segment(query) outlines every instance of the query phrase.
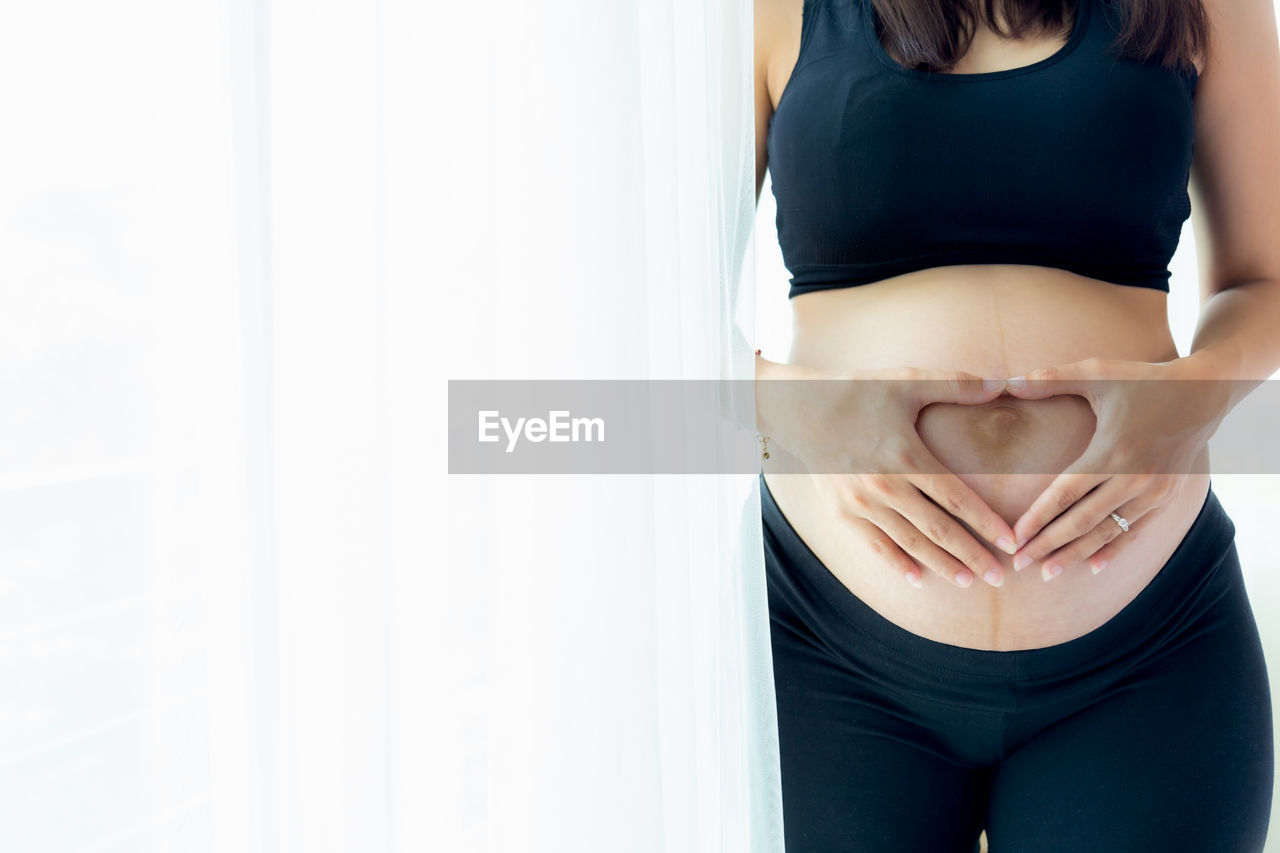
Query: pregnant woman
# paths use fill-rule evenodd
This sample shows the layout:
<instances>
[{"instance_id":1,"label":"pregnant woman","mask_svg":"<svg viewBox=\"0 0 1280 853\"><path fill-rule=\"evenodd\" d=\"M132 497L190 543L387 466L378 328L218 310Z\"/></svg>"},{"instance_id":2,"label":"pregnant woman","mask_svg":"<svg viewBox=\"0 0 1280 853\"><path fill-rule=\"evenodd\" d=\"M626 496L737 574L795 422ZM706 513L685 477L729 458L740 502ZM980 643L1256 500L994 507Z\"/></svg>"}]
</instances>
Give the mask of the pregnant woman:
<instances>
[{"instance_id":1,"label":"pregnant woman","mask_svg":"<svg viewBox=\"0 0 1280 853\"><path fill-rule=\"evenodd\" d=\"M1241 398L1280 367L1280 59L1272 0L756 0L757 199L767 167L777 202L778 235L791 279L794 343L786 362L757 354L757 421L766 439L762 494L787 850L793 853L856 851L974 852L984 838L992 853L1263 850L1274 778L1271 705L1266 669L1228 518L1210 486L1207 440ZM1179 357L1167 322L1168 267L1194 196L1202 311L1191 354Z\"/></svg>"}]
</instances>

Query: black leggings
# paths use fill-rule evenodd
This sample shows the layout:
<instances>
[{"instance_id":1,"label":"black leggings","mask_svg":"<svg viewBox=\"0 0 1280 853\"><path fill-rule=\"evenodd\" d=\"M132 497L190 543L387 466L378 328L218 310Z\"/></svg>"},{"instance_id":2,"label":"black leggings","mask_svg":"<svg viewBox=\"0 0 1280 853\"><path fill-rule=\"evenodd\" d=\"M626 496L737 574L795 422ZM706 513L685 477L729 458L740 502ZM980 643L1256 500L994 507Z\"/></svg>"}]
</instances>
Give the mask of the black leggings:
<instances>
[{"instance_id":1,"label":"black leggings","mask_svg":"<svg viewBox=\"0 0 1280 853\"><path fill-rule=\"evenodd\" d=\"M1129 853L1133 851L1262 851L1271 807L1274 759L1270 693L1263 654L1234 542L1235 528L1212 489L1188 533L1151 583L1106 624L1076 639L1049 647L1010 651L974 649L931 641L892 623L851 593L815 556L783 516L761 476L762 504L780 749L785 838L787 853L840 853L844 851L973 853L984 828L991 853Z\"/></svg>"}]
</instances>

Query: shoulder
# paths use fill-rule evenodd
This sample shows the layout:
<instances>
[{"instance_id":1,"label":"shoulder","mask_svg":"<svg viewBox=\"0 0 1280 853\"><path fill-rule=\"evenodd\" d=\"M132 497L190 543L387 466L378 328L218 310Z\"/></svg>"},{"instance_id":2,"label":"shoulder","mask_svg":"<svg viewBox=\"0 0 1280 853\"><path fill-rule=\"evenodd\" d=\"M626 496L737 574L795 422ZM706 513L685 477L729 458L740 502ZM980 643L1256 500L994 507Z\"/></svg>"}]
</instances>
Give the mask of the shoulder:
<instances>
[{"instance_id":1,"label":"shoulder","mask_svg":"<svg viewBox=\"0 0 1280 853\"><path fill-rule=\"evenodd\" d=\"M1210 73L1217 69L1235 66L1241 69L1253 67L1255 75L1266 73L1276 55L1278 42L1275 7L1272 0L1201 0L1207 18L1209 33L1208 55L1198 58L1196 63L1201 74Z\"/></svg>"},{"instance_id":2,"label":"shoulder","mask_svg":"<svg viewBox=\"0 0 1280 853\"><path fill-rule=\"evenodd\" d=\"M1207 294L1257 278L1280 278L1280 242L1274 238L1280 231L1280 172L1273 149L1280 136L1280 46L1273 0L1203 0L1209 24L1207 55L1195 89L1195 147L1192 182L1197 251L1202 260L1202 293Z\"/></svg>"},{"instance_id":3,"label":"shoulder","mask_svg":"<svg viewBox=\"0 0 1280 853\"><path fill-rule=\"evenodd\" d=\"M799 24L805 4L817 6L816 0L753 0L755 19L759 23L787 26L792 22Z\"/></svg>"},{"instance_id":4,"label":"shoulder","mask_svg":"<svg viewBox=\"0 0 1280 853\"><path fill-rule=\"evenodd\" d=\"M816 9L816 0L754 0L754 13L755 51L757 75L766 82L775 100L791 67L786 60L794 61L798 52L803 18L806 4Z\"/></svg>"}]
</instances>

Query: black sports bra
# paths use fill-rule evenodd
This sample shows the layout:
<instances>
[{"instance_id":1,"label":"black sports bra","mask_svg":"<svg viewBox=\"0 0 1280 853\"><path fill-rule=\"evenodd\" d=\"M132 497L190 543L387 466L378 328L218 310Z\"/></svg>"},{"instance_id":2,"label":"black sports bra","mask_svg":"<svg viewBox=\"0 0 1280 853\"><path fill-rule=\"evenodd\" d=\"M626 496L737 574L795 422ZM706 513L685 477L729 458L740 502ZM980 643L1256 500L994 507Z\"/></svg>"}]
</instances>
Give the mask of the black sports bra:
<instances>
[{"instance_id":1,"label":"black sports bra","mask_svg":"<svg viewBox=\"0 0 1280 853\"><path fill-rule=\"evenodd\" d=\"M1115 284L1168 290L1168 266L1191 208L1187 188L1194 144L1193 103L1197 72L1164 70L1158 63L1119 59L1109 50L1120 11L1108 0L1079 0L1069 41L1053 55L1025 66L985 73L941 73L909 68L892 59L882 45L872 0L804 0L800 54L769 126L767 148L783 260L792 275L790 297L818 290L857 286L918 269L955 264L1006 263L1056 267Z\"/></svg>"}]
</instances>

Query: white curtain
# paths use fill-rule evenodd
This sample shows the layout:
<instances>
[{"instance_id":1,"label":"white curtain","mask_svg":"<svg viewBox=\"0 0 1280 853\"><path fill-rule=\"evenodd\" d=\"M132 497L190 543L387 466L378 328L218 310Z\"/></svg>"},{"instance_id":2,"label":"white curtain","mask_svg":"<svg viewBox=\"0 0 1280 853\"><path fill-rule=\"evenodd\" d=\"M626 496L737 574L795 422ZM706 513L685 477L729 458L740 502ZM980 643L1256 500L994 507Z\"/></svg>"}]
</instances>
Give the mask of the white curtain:
<instances>
[{"instance_id":1,"label":"white curtain","mask_svg":"<svg viewBox=\"0 0 1280 853\"><path fill-rule=\"evenodd\" d=\"M751 4L732 0L423 4L398 0L48 2L12 10L0 34L0 103L7 122L0 183L0 851L782 851L782 825L767 616L755 477L449 477L445 384L451 379L750 379L754 317Z\"/></svg>"}]
</instances>

